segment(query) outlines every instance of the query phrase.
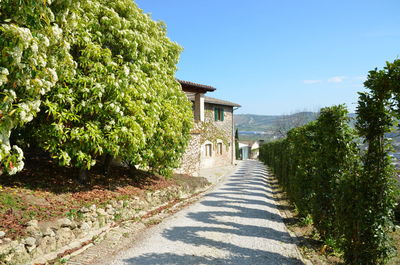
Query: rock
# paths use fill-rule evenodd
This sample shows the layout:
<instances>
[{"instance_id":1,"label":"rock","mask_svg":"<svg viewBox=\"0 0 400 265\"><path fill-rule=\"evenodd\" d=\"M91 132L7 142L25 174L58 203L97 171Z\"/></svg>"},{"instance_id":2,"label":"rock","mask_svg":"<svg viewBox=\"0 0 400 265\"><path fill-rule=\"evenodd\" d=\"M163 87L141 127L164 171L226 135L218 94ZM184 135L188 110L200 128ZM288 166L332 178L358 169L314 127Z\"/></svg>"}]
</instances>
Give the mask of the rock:
<instances>
[{"instance_id":1,"label":"rock","mask_svg":"<svg viewBox=\"0 0 400 265\"><path fill-rule=\"evenodd\" d=\"M16 241L9 241L7 242L3 243L5 244L0 245L0 253L5 254L11 252L13 248L14 249L19 243Z\"/></svg>"},{"instance_id":2,"label":"rock","mask_svg":"<svg viewBox=\"0 0 400 265\"><path fill-rule=\"evenodd\" d=\"M13 262L8 264L29 264L30 256L27 251L24 244L18 244L13 248L11 256L11 260Z\"/></svg>"},{"instance_id":3,"label":"rock","mask_svg":"<svg viewBox=\"0 0 400 265\"><path fill-rule=\"evenodd\" d=\"M96 212L97 207L94 203L93 205L91 205L89 209L93 212Z\"/></svg>"},{"instance_id":4,"label":"rock","mask_svg":"<svg viewBox=\"0 0 400 265\"><path fill-rule=\"evenodd\" d=\"M106 209L109 210L109 209L113 209L113 206L111 204L107 204L109 205L106 205Z\"/></svg>"},{"instance_id":5,"label":"rock","mask_svg":"<svg viewBox=\"0 0 400 265\"><path fill-rule=\"evenodd\" d=\"M62 228L63 227L71 227L73 225L71 220L67 218L62 218L64 219L59 219L57 222L58 226Z\"/></svg>"},{"instance_id":6,"label":"rock","mask_svg":"<svg viewBox=\"0 0 400 265\"><path fill-rule=\"evenodd\" d=\"M106 219L104 215L102 216L100 216L97 221L99 225L99 227L101 227L105 226L106 222Z\"/></svg>"},{"instance_id":7,"label":"rock","mask_svg":"<svg viewBox=\"0 0 400 265\"><path fill-rule=\"evenodd\" d=\"M77 225L75 221L71 221L71 223L69 227L72 229L74 229L78 226Z\"/></svg>"},{"instance_id":8,"label":"rock","mask_svg":"<svg viewBox=\"0 0 400 265\"><path fill-rule=\"evenodd\" d=\"M89 208L83 207L79 210L81 213L89 213L91 210Z\"/></svg>"},{"instance_id":9,"label":"rock","mask_svg":"<svg viewBox=\"0 0 400 265\"><path fill-rule=\"evenodd\" d=\"M31 227L29 226L36 227L38 226L38 221L36 220L32 220L28 222L27 221L26 226Z\"/></svg>"},{"instance_id":10,"label":"rock","mask_svg":"<svg viewBox=\"0 0 400 265\"><path fill-rule=\"evenodd\" d=\"M93 229L97 229L100 228L99 222L100 221L97 220L93 221L91 226Z\"/></svg>"},{"instance_id":11,"label":"rock","mask_svg":"<svg viewBox=\"0 0 400 265\"><path fill-rule=\"evenodd\" d=\"M25 245L30 246L35 246L36 244L36 239L32 237L27 237L29 238L25 238L24 243Z\"/></svg>"},{"instance_id":12,"label":"rock","mask_svg":"<svg viewBox=\"0 0 400 265\"><path fill-rule=\"evenodd\" d=\"M90 217L91 219L93 215L94 215L98 216L96 215L98 214L90 212L88 213L83 213L83 220L90 220Z\"/></svg>"},{"instance_id":13,"label":"rock","mask_svg":"<svg viewBox=\"0 0 400 265\"><path fill-rule=\"evenodd\" d=\"M25 247L28 253L31 253L36 247L36 239L32 237L29 237L24 240Z\"/></svg>"},{"instance_id":14,"label":"rock","mask_svg":"<svg viewBox=\"0 0 400 265\"><path fill-rule=\"evenodd\" d=\"M40 247L39 249L37 245L36 248L31 250L30 255L32 257L42 257L44 254L43 250ZM29 253L29 248L28 251ZM37 264L39 263L34 263Z\"/></svg>"},{"instance_id":15,"label":"rock","mask_svg":"<svg viewBox=\"0 0 400 265\"><path fill-rule=\"evenodd\" d=\"M40 241L37 247L41 251L44 253L49 253L55 251L57 248L56 240L55 237L45 236Z\"/></svg>"},{"instance_id":16,"label":"rock","mask_svg":"<svg viewBox=\"0 0 400 265\"><path fill-rule=\"evenodd\" d=\"M85 232L81 229L77 227L78 228L73 229L72 231L74 235L75 239L79 239L83 237L81 236L85 236L83 235L88 233L86 232Z\"/></svg>"},{"instance_id":17,"label":"rock","mask_svg":"<svg viewBox=\"0 0 400 265\"><path fill-rule=\"evenodd\" d=\"M9 238L5 238L2 240L6 243L8 243L12 241L13 240Z\"/></svg>"},{"instance_id":18,"label":"rock","mask_svg":"<svg viewBox=\"0 0 400 265\"><path fill-rule=\"evenodd\" d=\"M114 215L115 214L115 210L112 208L108 208L110 209L106 209L108 210L106 211L108 215Z\"/></svg>"},{"instance_id":19,"label":"rock","mask_svg":"<svg viewBox=\"0 0 400 265\"><path fill-rule=\"evenodd\" d=\"M104 209L100 208L96 210L98 211L97 212L98 214L103 216L107 214L106 213Z\"/></svg>"},{"instance_id":20,"label":"rock","mask_svg":"<svg viewBox=\"0 0 400 265\"><path fill-rule=\"evenodd\" d=\"M92 227L86 222L85 222L81 224L80 227L81 230L86 231L90 229Z\"/></svg>"},{"instance_id":21,"label":"rock","mask_svg":"<svg viewBox=\"0 0 400 265\"><path fill-rule=\"evenodd\" d=\"M40 231L38 226L28 226L26 229L26 231L30 236L35 237L41 237L43 235L41 231Z\"/></svg>"},{"instance_id":22,"label":"rock","mask_svg":"<svg viewBox=\"0 0 400 265\"><path fill-rule=\"evenodd\" d=\"M112 201L111 204L113 208L116 208L118 206L118 202L116 201Z\"/></svg>"},{"instance_id":23,"label":"rock","mask_svg":"<svg viewBox=\"0 0 400 265\"><path fill-rule=\"evenodd\" d=\"M55 235L54 231L49 227L47 228L46 229L43 233L44 236L54 237Z\"/></svg>"},{"instance_id":24,"label":"rock","mask_svg":"<svg viewBox=\"0 0 400 265\"><path fill-rule=\"evenodd\" d=\"M5 236L5 232L1 231L0 232L0 238L3 238Z\"/></svg>"},{"instance_id":25,"label":"rock","mask_svg":"<svg viewBox=\"0 0 400 265\"><path fill-rule=\"evenodd\" d=\"M57 248L60 248L72 242L73 239L75 239L75 235L74 234L69 228L65 227L61 228L57 231L56 236L57 244Z\"/></svg>"},{"instance_id":26,"label":"rock","mask_svg":"<svg viewBox=\"0 0 400 265\"><path fill-rule=\"evenodd\" d=\"M36 247L37 246L25 246L28 253L31 253Z\"/></svg>"}]
</instances>

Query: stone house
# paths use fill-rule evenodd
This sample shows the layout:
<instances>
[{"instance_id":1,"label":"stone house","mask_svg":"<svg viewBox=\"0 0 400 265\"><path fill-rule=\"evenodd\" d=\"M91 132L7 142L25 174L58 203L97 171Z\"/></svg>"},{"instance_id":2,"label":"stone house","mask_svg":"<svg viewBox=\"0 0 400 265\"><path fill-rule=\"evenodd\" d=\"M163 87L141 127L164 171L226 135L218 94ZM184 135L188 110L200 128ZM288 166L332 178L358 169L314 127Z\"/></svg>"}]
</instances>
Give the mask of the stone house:
<instances>
[{"instance_id":1,"label":"stone house","mask_svg":"<svg viewBox=\"0 0 400 265\"><path fill-rule=\"evenodd\" d=\"M186 81L178 80L182 87L182 89L193 103L193 112L195 124L191 132L191 139L187 149L182 158L181 166L176 172L193 175L197 175L201 169L225 166L234 164L235 160L234 128L233 111L241 105L234 103L206 96L204 95L208 92L212 92L217 90L213 87L199 84Z\"/></svg>"}]
</instances>

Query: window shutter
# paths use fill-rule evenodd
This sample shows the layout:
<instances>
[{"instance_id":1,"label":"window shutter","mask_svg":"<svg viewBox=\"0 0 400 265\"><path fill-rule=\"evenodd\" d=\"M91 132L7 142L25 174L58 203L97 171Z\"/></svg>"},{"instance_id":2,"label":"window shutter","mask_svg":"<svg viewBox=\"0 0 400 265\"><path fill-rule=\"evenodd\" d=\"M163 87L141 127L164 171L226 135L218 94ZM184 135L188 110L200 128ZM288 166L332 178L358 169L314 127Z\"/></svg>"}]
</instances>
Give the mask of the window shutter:
<instances>
[{"instance_id":1,"label":"window shutter","mask_svg":"<svg viewBox=\"0 0 400 265\"><path fill-rule=\"evenodd\" d=\"M215 118L215 121L218 121L218 108L214 107L214 112L215 116L214 114Z\"/></svg>"},{"instance_id":2,"label":"window shutter","mask_svg":"<svg viewBox=\"0 0 400 265\"><path fill-rule=\"evenodd\" d=\"M221 110L221 121L224 121L224 108L219 109Z\"/></svg>"}]
</instances>

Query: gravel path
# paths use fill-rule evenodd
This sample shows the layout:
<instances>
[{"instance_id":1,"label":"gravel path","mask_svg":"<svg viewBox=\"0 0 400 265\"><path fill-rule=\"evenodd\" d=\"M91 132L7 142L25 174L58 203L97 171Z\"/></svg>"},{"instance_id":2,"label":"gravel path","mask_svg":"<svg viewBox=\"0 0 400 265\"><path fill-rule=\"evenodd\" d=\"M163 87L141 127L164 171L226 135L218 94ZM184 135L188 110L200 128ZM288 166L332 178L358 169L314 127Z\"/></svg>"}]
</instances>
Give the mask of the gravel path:
<instances>
[{"instance_id":1,"label":"gravel path","mask_svg":"<svg viewBox=\"0 0 400 265\"><path fill-rule=\"evenodd\" d=\"M243 265L270 264L274 265L283 264L304 264L300 259L297 249L283 222L275 203L272 190L269 185L269 179L266 169L259 161L244 161L234 175L230 176L198 202L164 221L160 224L149 229L126 251L119 254L111 264L138 264L142 265L151 264L238 264Z\"/></svg>"}]
</instances>

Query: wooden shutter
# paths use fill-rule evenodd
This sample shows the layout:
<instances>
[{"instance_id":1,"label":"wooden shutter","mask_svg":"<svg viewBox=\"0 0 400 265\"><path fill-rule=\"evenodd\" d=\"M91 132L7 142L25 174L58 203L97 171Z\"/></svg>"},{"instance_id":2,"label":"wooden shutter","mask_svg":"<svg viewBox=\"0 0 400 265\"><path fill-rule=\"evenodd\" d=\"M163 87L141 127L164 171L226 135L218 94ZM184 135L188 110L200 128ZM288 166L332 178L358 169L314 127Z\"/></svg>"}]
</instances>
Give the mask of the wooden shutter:
<instances>
[{"instance_id":1,"label":"wooden shutter","mask_svg":"<svg viewBox=\"0 0 400 265\"><path fill-rule=\"evenodd\" d=\"M214 107L214 112L215 116L214 114L215 118L215 121L218 121L218 108L216 107Z\"/></svg>"},{"instance_id":2,"label":"wooden shutter","mask_svg":"<svg viewBox=\"0 0 400 265\"><path fill-rule=\"evenodd\" d=\"M221 121L224 121L224 108L219 109L221 110Z\"/></svg>"}]
</instances>

